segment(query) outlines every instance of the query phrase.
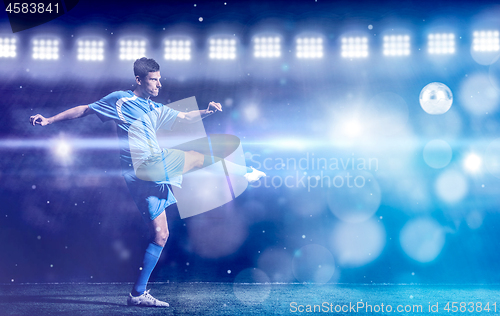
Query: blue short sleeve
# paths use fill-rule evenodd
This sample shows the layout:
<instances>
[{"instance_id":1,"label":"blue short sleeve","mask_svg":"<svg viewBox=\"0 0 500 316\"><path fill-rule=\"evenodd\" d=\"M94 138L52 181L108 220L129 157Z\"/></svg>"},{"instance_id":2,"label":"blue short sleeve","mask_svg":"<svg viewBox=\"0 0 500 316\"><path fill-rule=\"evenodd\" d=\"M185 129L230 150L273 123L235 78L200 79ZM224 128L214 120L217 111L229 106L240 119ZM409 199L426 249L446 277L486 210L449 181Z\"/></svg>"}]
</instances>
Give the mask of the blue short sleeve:
<instances>
[{"instance_id":1,"label":"blue short sleeve","mask_svg":"<svg viewBox=\"0 0 500 316\"><path fill-rule=\"evenodd\" d=\"M180 112L180 111L175 110L165 105L157 104L161 106L162 107L157 108L158 114L159 114L157 124L158 128L169 130L172 130L173 127L177 117Z\"/></svg>"},{"instance_id":2,"label":"blue short sleeve","mask_svg":"<svg viewBox=\"0 0 500 316\"><path fill-rule=\"evenodd\" d=\"M116 109L116 104L120 97L121 92L114 92L110 94L95 102L88 105L91 109L95 111L98 116L101 120L103 122L110 120L119 120Z\"/></svg>"}]
</instances>

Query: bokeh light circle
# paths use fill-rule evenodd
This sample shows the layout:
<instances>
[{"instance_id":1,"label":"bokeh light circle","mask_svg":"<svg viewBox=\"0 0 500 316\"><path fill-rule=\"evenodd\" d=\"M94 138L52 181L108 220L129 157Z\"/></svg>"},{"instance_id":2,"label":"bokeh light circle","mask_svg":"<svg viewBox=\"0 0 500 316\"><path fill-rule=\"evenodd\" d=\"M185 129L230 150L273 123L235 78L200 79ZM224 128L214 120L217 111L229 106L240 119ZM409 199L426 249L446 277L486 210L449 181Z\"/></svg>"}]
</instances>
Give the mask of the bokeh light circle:
<instances>
[{"instance_id":1,"label":"bokeh light circle","mask_svg":"<svg viewBox=\"0 0 500 316\"><path fill-rule=\"evenodd\" d=\"M237 275L234 281L233 286L233 291L235 295L243 304L248 305L255 305L260 304L266 300L269 296L271 289L269 277L262 270L255 268L250 268L242 271Z\"/></svg>"},{"instance_id":2,"label":"bokeh light circle","mask_svg":"<svg viewBox=\"0 0 500 316\"><path fill-rule=\"evenodd\" d=\"M436 115L442 114L447 112L451 108L453 101L453 95L449 87L442 83L434 82L427 85L421 90L419 98L420 104L423 110L429 114Z\"/></svg>"},{"instance_id":3,"label":"bokeh light circle","mask_svg":"<svg viewBox=\"0 0 500 316\"><path fill-rule=\"evenodd\" d=\"M244 222L241 215L233 211L224 213L224 220L209 218L204 214L199 216L206 216L208 220L190 220L188 224L188 232L192 251L205 258L220 258L234 253L244 242L248 235L248 230L247 223Z\"/></svg>"},{"instance_id":4,"label":"bokeh light circle","mask_svg":"<svg viewBox=\"0 0 500 316\"><path fill-rule=\"evenodd\" d=\"M458 202L464 198L468 191L468 186L467 182L465 178L462 174L457 171L453 170L449 170L440 174L436 181L435 185L435 189L437 194L439 198L448 203L454 203Z\"/></svg>"},{"instance_id":5,"label":"bokeh light circle","mask_svg":"<svg viewBox=\"0 0 500 316\"><path fill-rule=\"evenodd\" d=\"M318 188L310 190L307 194L307 199L305 199L303 195L298 192L301 188L291 188L297 191L297 192L292 193L292 195L288 197L288 204L291 211L298 215L302 217L308 217L317 215L324 211L328 208L325 193L325 191ZM311 181L312 185L316 184L316 181Z\"/></svg>"},{"instance_id":6,"label":"bokeh light circle","mask_svg":"<svg viewBox=\"0 0 500 316\"><path fill-rule=\"evenodd\" d=\"M481 212L477 210L473 210L468 213L466 217L466 222L470 229L477 229L482 226L484 218L484 214Z\"/></svg>"},{"instance_id":7,"label":"bokeh light circle","mask_svg":"<svg viewBox=\"0 0 500 316\"><path fill-rule=\"evenodd\" d=\"M461 103L470 114L478 115L488 113L490 114L498 108L498 105L500 94L491 83L488 76L481 74L476 74L465 79L462 83L460 93Z\"/></svg>"},{"instance_id":8,"label":"bokeh light circle","mask_svg":"<svg viewBox=\"0 0 500 316\"><path fill-rule=\"evenodd\" d=\"M386 240L386 235L385 230L382 224L374 220L370 220L360 223L340 223L335 226L332 233L331 240L332 249L337 263L341 266L346 267L360 267L378 258L385 246Z\"/></svg>"},{"instance_id":9,"label":"bokeh light circle","mask_svg":"<svg viewBox=\"0 0 500 316\"><path fill-rule=\"evenodd\" d=\"M257 267L264 271L269 277L272 282L278 282L285 283L292 282L294 279L292 268L292 255L288 252L282 248L268 248L258 257Z\"/></svg>"},{"instance_id":10,"label":"bokeh light circle","mask_svg":"<svg viewBox=\"0 0 500 316\"><path fill-rule=\"evenodd\" d=\"M241 208L241 212L246 219L247 223L255 222L259 222L265 219L268 214L268 210L262 202L262 201L254 199L252 199L247 201L243 204Z\"/></svg>"},{"instance_id":11,"label":"bokeh light circle","mask_svg":"<svg viewBox=\"0 0 500 316\"><path fill-rule=\"evenodd\" d=\"M357 223L365 221L371 217L377 210L380 205L381 199L381 190L377 181L370 172L363 171L352 170L339 173L331 177L332 185L327 190L327 199L328 205L332 213L338 218L345 222L353 223Z\"/></svg>"},{"instance_id":12,"label":"bokeh light circle","mask_svg":"<svg viewBox=\"0 0 500 316\"><path fill-rule=\"evenodd\" d=\"M484 157L484 162L487 169L492 175L498 178L500 178L500 138L498 138L491 142L486 149Z\"/></svg>"},{"instance_id":13,"label":"bokeh light circle","mask_svg":"<svg viewBox=\"0 0 500 316\"><path fill-rule=\"evenodd\" d=\"M424 148L423 153L423 157L426 164L433 168L438 169L443 168L448 165L451 160L452 156L452 150L449 144L442 140L436 139L428 142Z\"/></svg>"},{"instance_id":14,"label":"bokeh light circle","mask_svg":"<svg viewBox=\"0 0 500 316\"><path fill-rule=\"evenodd\" d=\"M303 247L296 251L293 258L292 265L293 273L295 277L299 282L304 283L324 284L332 278L335 270L335 264L333 256L329 250L320 245L315 244L311 244Z\"/></svg>"},{"instance_id":15,"label":"bokeh light circle","mask_svg":"<svg viewBox=\"0 0 500 316\"><path fill-rule=\"evenodd\" d=\"M425 263L433 261L440 254L445 243L445 234L442 226L433 219L423 218L409 220L402 229L400 233L400 244L404 252L411 258L419 262Z\"/></svg>"}]
</instances>

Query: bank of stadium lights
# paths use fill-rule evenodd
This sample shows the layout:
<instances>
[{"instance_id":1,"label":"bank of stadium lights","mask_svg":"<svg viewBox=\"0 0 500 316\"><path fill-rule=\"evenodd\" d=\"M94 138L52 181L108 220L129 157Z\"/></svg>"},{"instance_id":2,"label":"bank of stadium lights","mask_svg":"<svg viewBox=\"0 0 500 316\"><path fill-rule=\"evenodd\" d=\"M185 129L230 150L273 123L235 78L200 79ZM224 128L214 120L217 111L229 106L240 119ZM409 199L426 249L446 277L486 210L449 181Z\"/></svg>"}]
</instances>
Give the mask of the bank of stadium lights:
<instances>
[{"instance_id":1,"label":"bank of stadium lights","mask_svg":"<svg viewBox=\"0 0 500 316\"><path fill-rule=\"evenodd\" d=\"M223 60L231 59L231 60L236 58L236 39L227 39L217 38L219 39L212 38L209 42L209 58L212 59L225 59Z\"/></svg>"},{"instance_id":2,"label":"bank of stadium lights","mask_svg":"<svg viewBox=\"0 0 500 316\"><path fill-rule=\"evenodd\" d=\"M7 37L3 38L0 37L0 58L12 58L16 57L16 39Z\"/></svg>"},{"instance_id":3,"label":"bank of stadium lights","mask_svg":"<svg viewBox=\"0 0 500 316\"><path fill-rule=\"evenodd\" d=\"M33 40L32 45L33 43L32 50L32 58L36 60L55 60L59 59L59 40L55 39L39 39L41 38Z\"/></svg>"},{"instance_id":4,"label":"bank of stadium lights","mask_svg":"<svg viewBox=\"0 0 500 316\"><path fill-rule=\"evenodd\" d=\"M191 48L192 44L190 40L172 39L168 39L164 41L165 46L164 47L164 58L167 60L191 60Z\"/></svg>"},{"instance_id":5,"label":"bank of stadium lights","mask_svg":"<svg viewBox=\"0 0 500 316\"><path fill-rule=\"evenodd\" d=\"M437 33L435 34L428 34L428 50L429 54L455 54L455 35L452 33Z\"/></svg>"},{"instance_id":6,"label":"bank of stadium lights","mask_svg":"<svg viewBox=\"0 0 500 316\"><path fill-rule=\"evenodd\" d=\"M308 59L323 58L324 52L323 39L320 37L302 37L296 39L296 57L300 59Z\"/></svg>"},{"instance_id":7,"label":"bank of stadium lights","mask_svg":"<svg viewBox=\"0 0 500 316\"><path fill-rule=\"evenodd\" d=\"M281 36L257 36L252 39L254 57L259 59L270 58L278 58L282 56L283 42ZM56 60L60 58L60 40L53 37L38 37L32 40L32 58L36 60ZM164 40L164 59L169 60L191 60L194 45L192 40L187 38L170 38ZM296 38L296 57L300 59L324 58L324 40L321 36L305 37ZM77 40L77 59L81 61L104 61L105 44L103 40L89 38ZM500 30L477 30L473 34L472 50L478 52L500 52ZM236 59L237 39L229 37L222 37L209 39L209 59ZM456 36L452 33L434 33L428 35L428 54L452 54L456 53ZM369 53L368 37L343 37L341 41L341 56L345 58L359 58L368 57ZM387 56L406 56L411 54L410 35L389 35L383 37L383 54ZM119 60L133 60L146 56L147 43L145 39L139 38L123 38L119 42ZM15 58L18 54L17 47L18 43L16 38L7 36L0 37L0 58Z\"/></svg>"},{"instance_id":8,"label":"bank of stadium lights","mask_svg":"<svg viewBox=\"0 0 500 316\"><path fill-rule=\"evenodd\" d=\"M393 35L389 36L383 36L383 54L387 56L406 56L410 55L410 37L407 35Z\"/></svg>"},{"instance_id":9,"label":"bank of stadium lights","mask_svg":"<svg viewBox=\"0 0 500 316\"><path fill-rule=\"evenodd\" d=\"M120 40L119 45L119 60L135 60L142 57L146 57L146 40L140 40L136 39L134 40L129 39L127 40Z\"/></svg>"},{"instance_id":10,"label":"bank of stadium lights","mask_svg":"<svg viewBox=\"0 0 500 316\"><path fill-rule=\"evenodd\" d=\"M277 58L281 57L281 39L278 37L253 37L253 49L255 58Z\"/></svg>"},{"instance_id":11,"label":"bank of stadium lights","mask_svg":"<svg viewBox=\"0 0 500 316\"><path fill-rule=\"evenodd\" d=\"M340 41L342 42L341 49L341 56L345 58L365 58L369 56L368 47L368 37L345 37Z\"/></svg>"},{"instance_id":12,"label":"bank of stadium lights","mask_svg":"<svg viewBox=\"0 0 500 316\"><path fill-rule=\"evenodd\" d=\"M83 61L100 61L104 60L104 40L78 40L77 43L78 48L77 49L77 59Z\"/></svg>"},{"instance_id":13,"label":"bank of stadium lights","mask_svg":"<svg viewBox=\"0 0 500 316\"><path fill-rule=\"evenodd\" d=\"M485 52L500 51L500 46L499 31L477 31L473 33L473 51Z\"/></svg>"}]
</instances>

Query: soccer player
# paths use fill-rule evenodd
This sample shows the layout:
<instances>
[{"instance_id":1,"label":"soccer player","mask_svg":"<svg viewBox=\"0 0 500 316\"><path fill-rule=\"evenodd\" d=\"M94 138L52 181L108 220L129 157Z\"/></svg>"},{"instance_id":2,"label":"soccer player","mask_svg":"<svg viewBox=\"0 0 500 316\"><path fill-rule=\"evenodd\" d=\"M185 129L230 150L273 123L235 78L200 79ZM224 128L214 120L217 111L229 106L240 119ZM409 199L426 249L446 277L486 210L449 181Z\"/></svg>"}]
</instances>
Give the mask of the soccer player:
<instances>
[{"instance_id":1,"label":"soccer player","mask_svg":"<svg viewBox=\"0 0 500 316\"><path fill-rule=\"evenodd\" d=\"M45 126L60 121L79 118L95 113L103 121L113 120L118 125L117 132L120 144L120 159L123 175L130 192L142 215L149 224L153 237L145 252L141 271L127 300L127 305L144 306L169 307L168 303L154 298L145 287L168 239L169 233L165 207L177 202L168 185L180 186L183 174L212 164L212 157L193 151L160 148L156 136L156 131L161 128L169 130L177 123L193 123L223 109L220 103L210 102L205 110L185 112L177 111L157 102L152 101L150 97L157 97L161 87L159 66L156 61L144 57L135 61L134 70L136 85L134 91L116 91L93 103L74 107L48 118L38 114L30 117L30 124ZM234 165L233 172L245 177L249 182L254 182L266 175L262 172L242 165Z\"/></svg>"}]
</instances>

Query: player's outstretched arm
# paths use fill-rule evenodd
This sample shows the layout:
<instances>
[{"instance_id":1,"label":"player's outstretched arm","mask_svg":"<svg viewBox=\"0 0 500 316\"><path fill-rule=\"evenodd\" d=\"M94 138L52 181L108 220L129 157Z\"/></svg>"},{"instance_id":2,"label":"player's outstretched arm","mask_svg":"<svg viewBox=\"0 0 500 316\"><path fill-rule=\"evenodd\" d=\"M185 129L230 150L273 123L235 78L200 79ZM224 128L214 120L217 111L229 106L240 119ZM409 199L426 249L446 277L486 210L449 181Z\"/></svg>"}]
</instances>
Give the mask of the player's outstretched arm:
<instances>
[{"instance_id":1,"label":"player's outstretched arm","mask_svg":"<svg viewBox=\"0 0 500 316\"><path fill-rule=\"evenodd\" d=\"M89 105L82 105L71 108L56 115L48 118L46 118L40 114L35 115L30 117L30 122L33 126L38 125L44 126L60 121L69 120L78 118L86 116L95 112L87 106Z\"/></svg>"},{"instance_id":2,"label":"player's outstretched arm","mask_svg":"<svg viewBox=\"0 0 500 316\"><path fill-rule=\"evenodd\" d=\"M193 123L199 121L212 114L218 111L222 111L222 108L220 103L212 102L210 102L206 110L202 110L186 112L180 112L177 117L178 121L182 123Z\"/></svg>"}]
</instances>

